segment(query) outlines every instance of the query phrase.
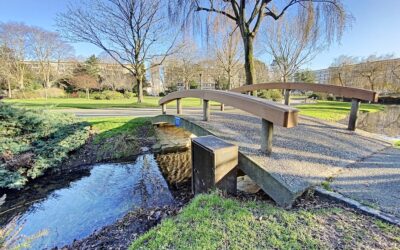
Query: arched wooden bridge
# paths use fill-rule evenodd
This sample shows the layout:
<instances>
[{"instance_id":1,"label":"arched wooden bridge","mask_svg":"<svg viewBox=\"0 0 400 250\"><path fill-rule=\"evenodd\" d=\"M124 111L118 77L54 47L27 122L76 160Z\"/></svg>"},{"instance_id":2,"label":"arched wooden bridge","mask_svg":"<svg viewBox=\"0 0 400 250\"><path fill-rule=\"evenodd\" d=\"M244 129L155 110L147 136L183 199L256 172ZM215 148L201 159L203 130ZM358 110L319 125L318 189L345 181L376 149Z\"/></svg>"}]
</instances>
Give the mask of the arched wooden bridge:
<instances>
[{"instance_id":1,"label":"arched wooden bridge","mask_svg":"<svg viewBox=\"0 0 400 250\"><path fill-rule=\"evenodd\" d=\"M310 91L314 92L332 94L335 96L347 98L352 99L352 105L349 118L348 129L351 130L355 130L356 126L357 116L360 104L360 101L377 102L378 100L378 95L376 92L368 90L350 87L346 87L327 84L304 83L302 82L288 82L282 83L283 82L278 82L274 83L265 83L249 85L245 85L231 90L229 91L240 93L248 93L260 90L264 90L279 89L285 90L285 105L289 105L290 101L290 90Z\"/></svg>"},{"instance_id":2,"label":"arched wooden bridge","mask_svg":"<svg viewBox=\"0 0 400 250\"><path fill-rule=\"evenodd\" d=\"M366 156L372 152L380 150L388 146L386 142L370 138L361 134L345 130L328 123L310 118L303 118L299 124L298 115L298 110L292 107L249 95L239 94L243 92L273 88L311 90L304 84L288 83L285 85L265 84L246 86L230 91L206 90L190 90L174 92L160 99L159 103L162 108L162 115L153 118L153 123L164 122L176 124L176 119L179 119L179 126L199 136L211 134L236 144L239 146L239 168L253 180L272 198L280 205L286 207L291 206L295 199L313 185L320 183L346 165ZM329 88L317 85L312 87L314 91L331 93L356 100L359 105L359 100L376 101L376 94L369 91L341 87ZM199 113L183 114L181 99L189 97L203 99L203 111L200 118ZM236 108L232 111L223 112L217 111L210 119L210 101L215 101ZM173 101L177 102L176 115L167 115L167 104Z\"/></svg>"}]
</instances>

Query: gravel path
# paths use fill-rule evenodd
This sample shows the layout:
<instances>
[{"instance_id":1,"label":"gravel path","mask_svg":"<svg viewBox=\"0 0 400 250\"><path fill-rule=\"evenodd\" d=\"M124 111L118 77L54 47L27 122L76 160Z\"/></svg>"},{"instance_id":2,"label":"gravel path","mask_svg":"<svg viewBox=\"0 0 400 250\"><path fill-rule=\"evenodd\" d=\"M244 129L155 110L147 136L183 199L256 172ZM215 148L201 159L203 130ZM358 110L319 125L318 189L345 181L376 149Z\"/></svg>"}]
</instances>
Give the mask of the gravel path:
<instances>
[{"instance_id":1,"label":"gravel path","mask_svg":"<svg viewBox=\"0 0 400 250\"><path fill-rule=\"evenodd\" d=\"M384 150L351 165L345 169L336 177L334 179L331 186L334 190L346 196L356 200L365 205L380 209L395 216L400 217L400 149L390 148Z\"/></svg>"},{"instance_id":2,"label":"gravel path","mask_svg":"<svg viewBox=\"0 0 400 250\"><path fill-rule=\"evenodd\" d=\"M269 158L260 151L260 139L261 119L243 112L230 110L229 112L221 112L213 111L209 122L202 121L202 112L186 112L183 117L211 131L221 138L238 145L241 151L250 157L294 193L300 194L313 185L317 185L326 179L336 175L346 167L361 159L369 156L390 146L390 144L369 133L361 131L354 132L348 131L344 125L326 122L310 118L301 117L298 127L290 129L274 126L273 152Z\"/></svg>"}]
</instances>

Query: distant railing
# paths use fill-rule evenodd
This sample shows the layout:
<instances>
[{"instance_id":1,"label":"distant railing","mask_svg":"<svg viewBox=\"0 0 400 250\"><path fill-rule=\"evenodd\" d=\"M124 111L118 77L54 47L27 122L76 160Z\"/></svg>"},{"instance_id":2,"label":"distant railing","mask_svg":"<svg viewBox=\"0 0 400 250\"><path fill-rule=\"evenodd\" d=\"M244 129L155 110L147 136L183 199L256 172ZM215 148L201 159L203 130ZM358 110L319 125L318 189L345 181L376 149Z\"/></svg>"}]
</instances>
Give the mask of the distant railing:
<instances>
[{"instance_id":1,"label":"distant railing","mask_svg":"<svg viewBox=\"0 0 400 250\"><path fill-rule=\"evenodd\" d=\"M325 93L332 94L336 96L352 99L352 105L349 118L348 129L353 131L355 130L358 112L361 100L372 102L378 102L378 94L373 91L363 89L325 84L320 84L296 82L289 82L285 83L279 82L277 83L266 83L249 85L245 85L231 90L232 92L243 93L247 93L260 90L281 89L285 89L285 104L289 106L290 100L290 90L294 90L309 91Z\"/></svg>"},{"instance_id":2,"label":"distant railing","mask_svg":"<svg viewBox=\"0 0 400 250\"><path fill-rule=\"evenodd\" d=\"M177 101L177 114L182 114L182 104L181 99L191 97L198 98L203 100L203 121L209 121L210 117L210 106L209 101L214 101L234 107L259 117L262 119L261 144L261 149L269 154L272 150L272 137L274 124L283 127L290 128L298 125L298 111L297 109L260 98L227 91L213 90L185 90L171 93L159 100L159 104L162 108L162 113L166 115L167 108L166 104L175 100Z\"/></svg>"}]
</instances>

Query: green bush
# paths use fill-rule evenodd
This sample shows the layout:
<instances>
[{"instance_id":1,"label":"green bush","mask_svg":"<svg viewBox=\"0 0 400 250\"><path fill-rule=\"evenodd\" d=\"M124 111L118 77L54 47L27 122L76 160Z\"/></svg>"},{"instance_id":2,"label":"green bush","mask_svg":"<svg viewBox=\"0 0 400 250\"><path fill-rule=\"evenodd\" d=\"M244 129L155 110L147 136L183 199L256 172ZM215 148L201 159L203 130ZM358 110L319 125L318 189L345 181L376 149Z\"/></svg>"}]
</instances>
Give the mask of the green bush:
<instances>
[{"instance_id":1,"label":"green bush","mask_svg":"<svg viewBox=\"0 0 400 250\"><path fill-rule=\"evenodd\" d=\"M13 93L13 98L22 99L32 99L45 98L46 96L46 92L43 88L41 89L25 91L20 91ZM64 90L59 88L48 88L47 91L47 97L50 98L61 98L66 96L66 94Z\"/></svg>"},{"instance_id":2,"label":"green bush","mask_svg":"<svg viewBox=\"0 0 400 250\"><path fill-rule=\"evenodd\" d=\"M20 188L26 184L30 179L34 179L42 175L48 169L58 167L67 158L69 153L75 150L84 144L89 136L89 124L85 122L80 122L70 115L50 112L45 112L41 110L32 110L13 107L12 105L4 103L0 103L0 188Z\"/></svg>"},{"instance_id":3,"label":"green bush","mask_svg":"<svg viewBox=\"0 0 400 250\"><path fill-rule=\"evenodd\" d=\"M123 94L124 96L124 98L129 99L131 99L135 97L135 94L131 92L127 91Z\"/></svg>"},{"instance_id":4,"label":"green bush","mask_svg":"<svg viewBox=\"0 0 400 250\"><path fill-rule=\"evenodd\" d=\"M92 99L99 100L105 100L106 98L105 94L104 94L100 92L96 92L94 93L90 96Z\"/></svg>"},{"instance_id":5,"label":"green bush","mask_svg":"<svg viewBox=\"0 0 400 250\"><path fill-rule=\"evenodd\" d=\"M308 96L308 98L317 99L317 100L332 101L336 101L336 97L331 94L323 93L312 93L312 94Z\"/></svg>"},{"instance_id":6,"label":"green bush","mask_svg":"<svg viewBox=\"0 0 400 250\"><path fill-rule=\"evenodd\" d=\"M105 95L105 99L108 100L124 99L124 95L122 93L115 91L106 90L101 93L104 95Z\"/></svg>"},{"instance_id":7,"label":"green bush","mask_svg":"<svg viewBox=\"0 0 400 250\"><path fill-rule=\"evenodd\" d=\"M274 90L262 90L258 92L258 96L262 98L263 98L275 101L281 101L283 98L283 96L280 90L272 89Z\"/></svg>"}]
</instances>

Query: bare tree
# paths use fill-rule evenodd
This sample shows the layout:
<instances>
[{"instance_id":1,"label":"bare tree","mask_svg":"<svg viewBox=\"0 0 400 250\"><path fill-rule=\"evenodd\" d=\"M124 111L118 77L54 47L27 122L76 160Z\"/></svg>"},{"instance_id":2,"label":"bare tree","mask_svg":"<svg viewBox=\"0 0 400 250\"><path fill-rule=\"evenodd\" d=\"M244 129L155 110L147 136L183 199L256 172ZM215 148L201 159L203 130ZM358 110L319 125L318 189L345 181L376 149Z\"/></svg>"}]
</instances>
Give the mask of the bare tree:
<instances>
[{"instance_id":1,"label":"bare tree","mask_svg":"<svg viewBox=\"0 0 400 250\"><path fill-rule=\"evenodd\" d=\"M12 50L4 45L0 45L0 84L5 86L7 89L8 97L12 99L12 92L13 72L16 59L14 58L14 54Z\"/></svg>"},{"instance_id":2,"label":"bare tree","mask_svg":"<svg viewBox=\"0 0 400 250\"><path fill-rule=\"evenodd\" d=\"M369 87L372 91L377 91L378 89L378 84L384 84L385 78L384 80L385 76L384 72L387 66L386 61L388 59L393 58L393 55L389 54L391 55L383 55L381 56L371 55L361 61L361 63L356 66L356 71L355 69L356 74L367 80Z\"/></svg>"},{"instance_id":3,"label":"bare tree","mask_svg":"<svg viewBox=\"0 0 400 250\"><path fill-rule=\"evenodd\" d=\"M286 82L291 78L292 78L297 71L299 71L300 67L311 61L319 53L326 47L326 40L325 40L318 22L315 22L312 18L306 17L310 14L304 13L293 17L288 15L274 22L266 22L265 31L260 39L265 52L272 56L273 61L281 75L281 81ZM308 11L305 9L301 11Z\"/></svg>"},{"instance_id":4,"label":"bare tree","mask_svg":"<svg viewBox=\"0 0 400 250\"><path fill-rule=\"evenodd\" d=\"M343 55L340 56L336 58L335 58L332 64L329 69L330 73L331 82L333 83L337 83L341 86L343 86L350 85L353 77L352 78L352 73L354 69L354 64L358 63L358 59L354 57Z\"/></svg>"},{"instance_id":5,"label":"bare tree","mask_svg":"<svg viewBox=\"0 0 400 250\"><path fill-rule=\"evenodd\" d=\"M44 29L36 27L31 27L29 34L29 43L31 47L32 58L38 62L39 66L39 71L45 92L45 96L47 100L47 88L51 87L52 77L52 62L57 59L58 59L61 47L68 47L65 43L57 33L44 30ZM67 51L64 52L67 53Z\"/></svg>"},{"instance_id":6,"label":"bare tree","mask_svg":"<svg viewBox=\"0 0 400 250\"><path fill-rule=\"evenodd\" d=\"M24 79L27 69L27 68L24 62L28 57L29 53L28 35L30 31L30 27L22 23L8 22L10 23L0 23L0 44L1 44L9 48L13 51L14 58L13 62L13 67L16 74L16 78L20 89L24 89Z\"/></svg>"},{"instance_id":7,"label":"bare tree","mask_svg":"<svg viewBox=\"0 0 400 250\"><path fill-rule=\"evenodd\" d=\"M230 28L230 29L219 31L215 34L214 43L214 47L213 45L215 55L219 65L226 74L228 83L228 88L231 89L232 87L232 79L239 69L241 65L241 54L239 51L240 33L234 28Z\"/></svg>"},{"instance_id":8,"label":"bare tree","mask_svg":"<svg viewBox=\"0 0 400 250\"><path fill-rule=\"evenodd\" d=\"M96 77L86 73L79 73L70 79L70 81L71 85L78 89L81 89L86 91L86 94L88 100L90 97L89 93L90 89L94 89L99 88L99 84L98 83Z\"/></svg>"},{"instance_id":9,"label":"bare tree","mask_svg":"<svg viewBox=\"0 0 400 250\"><path fill-rule=\"evenodd\" d=\"M300 10L306 10L299 12L303 17L308 22L312 21L321 23L325 25L318 25L325 31L324 34L327 42L333 41L334 38L340 38L345 26L347 17L344 9L341 0L256 0L252 1L242 0L190 0L186 1L178 0L169 0L169 14L173 22L183 21L183 27L189 28L193 26L210 28L211 24L218 25L224 25L229 21L238 26L242 38L244 50L246 79L246 84L255 84L254 51L254 41L264 18L268 16L275 20L279 19L292 7L296 7ZM199 14L206 11L209 15ZM201 20L205 21L205 25L201 25Z\"/></svg>"},{"instance_id":10,"label":"bare tree","mask_svg":"<svg viewBox=\"0 0 400 250\"><path fill-rule=\"evenodd\" d=\"M143 102L143 82L146 71L146 66L157 57L159 66L167 56L174 52L175 39L177 37L171 34L171 29L166 25L165 12L163 6L164 1L158 0L86 0L79 3L70 4L67 11L58 17L58 25L65 36L74 42L87 42L95 45L102 49L107 53L124 68L130 72L136 79L138 96L138 103Z\"/></svg>"}]
</instances>

